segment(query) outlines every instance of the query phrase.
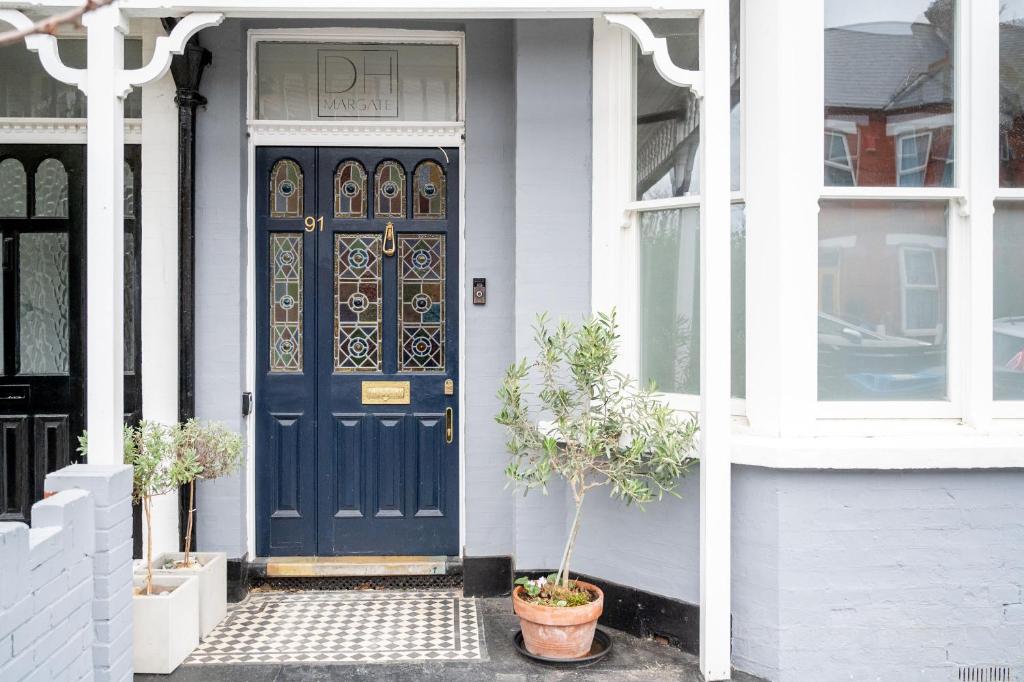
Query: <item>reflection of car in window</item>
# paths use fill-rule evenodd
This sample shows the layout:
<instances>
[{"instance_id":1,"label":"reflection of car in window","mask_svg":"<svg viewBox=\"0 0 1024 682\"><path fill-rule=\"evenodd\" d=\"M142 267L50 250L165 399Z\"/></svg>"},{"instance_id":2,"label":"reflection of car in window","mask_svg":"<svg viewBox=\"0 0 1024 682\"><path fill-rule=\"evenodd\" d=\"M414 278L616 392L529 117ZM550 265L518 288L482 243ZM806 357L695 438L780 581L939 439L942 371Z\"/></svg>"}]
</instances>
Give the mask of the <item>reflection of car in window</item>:
<instances>
[{"instance_id":1,"label":"reflection of car in window","mask_svg":"<svg viewBox=\"0 0 1024 682\"><path fill-rule=\"evenodd\" d=\"M945 391L945 347L914 339L877 333L861 325L823 313L818 314L819 375L819 398L826 400L881 400L942 399Z\"/></svg>"},{"instance_id":2,"label":"reflection of car in window","mask_svg":"<svg viewBox=\"0 0 1024 682\"><path fill-rule=\"evenodd\" d=\"M994 398L998 400L1014 399L1019 400L1024 399L1024 316L997 318L993 323Z\"/></svg>"}]
</instances>

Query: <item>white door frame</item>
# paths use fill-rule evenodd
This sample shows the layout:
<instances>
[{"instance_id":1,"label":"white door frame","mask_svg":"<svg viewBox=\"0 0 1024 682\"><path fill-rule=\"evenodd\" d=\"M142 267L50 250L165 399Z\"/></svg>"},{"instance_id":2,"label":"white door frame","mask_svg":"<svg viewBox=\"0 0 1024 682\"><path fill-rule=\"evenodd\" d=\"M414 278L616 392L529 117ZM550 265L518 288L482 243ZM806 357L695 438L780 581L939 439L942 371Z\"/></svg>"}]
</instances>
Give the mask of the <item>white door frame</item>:
<instances>
[{"instance_id":1,"label":"white door frame","mask_svg":"<svg viewBox=\"0 0 1024 682\"><path fill-rule=\"evenodd\" d=\"M465 150L464 129L465 93L465 37L463 32L337 27L310 29L250 29L247 38L247 133L246 244L246 289L245 390L253 393L254 405L261 399L255 391L257 349L255 344L257 317L255 306L256 281L255 244L255 153L258 146L381 147L457 147L460 154L458 236L460 241L459 258L459 342L458 369L455 381L458 388L459 472L459 557L463 555L465 540L465 392L462 388L465 362L465 331L466 309L465 282ZM457 46L458 91L457 96L457 122L374 121L261 121L255 119L256 77L256 45L262 41L286 42L447 44ZM254 408L245 419L246 451L246 549L249 557L256 557L255 543L256 509Z\"/></svg>"}]
</instances>

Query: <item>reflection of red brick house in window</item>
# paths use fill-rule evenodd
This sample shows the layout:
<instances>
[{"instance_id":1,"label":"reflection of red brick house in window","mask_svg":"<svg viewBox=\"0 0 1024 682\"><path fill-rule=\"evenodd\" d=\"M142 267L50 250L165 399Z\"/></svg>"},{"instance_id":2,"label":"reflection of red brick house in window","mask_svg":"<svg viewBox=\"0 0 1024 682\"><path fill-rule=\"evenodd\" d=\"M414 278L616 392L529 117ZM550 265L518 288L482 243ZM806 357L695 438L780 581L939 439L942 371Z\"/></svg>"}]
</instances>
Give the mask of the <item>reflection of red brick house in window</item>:
<instances>
[{"instance_id":1,"label":"reflection of red brick house in window","mask_svg":"<svg viewBox=\"0 0 1024 682\"><path fill-rule=\"evenodd\" d=\"M1024 186L1024 25L1017 23L1000 23L1000 185L1004 187L1017 187Z\"/></svg>"},{"instance_id":2,"label":"reflection of red brick house in window","mask_svg":"<svg viewBox=\"0 0 1024 682\"><path fill-rule=\"evenodd\" d=\"M825 43L825 169L827 185L889 186L950 186L953 181L953 71L948 40L943 31L928 23L880 22L827 29Z\"/></svg>"}]
</instances>

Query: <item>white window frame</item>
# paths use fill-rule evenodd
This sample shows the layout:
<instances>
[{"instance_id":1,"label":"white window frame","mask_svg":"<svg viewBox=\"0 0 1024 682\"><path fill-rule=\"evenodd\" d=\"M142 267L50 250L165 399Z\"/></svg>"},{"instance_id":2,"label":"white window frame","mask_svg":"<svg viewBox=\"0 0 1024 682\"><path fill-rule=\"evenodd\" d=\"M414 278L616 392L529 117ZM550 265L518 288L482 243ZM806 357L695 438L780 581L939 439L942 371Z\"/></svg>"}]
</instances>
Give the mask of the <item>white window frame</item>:
<instances>
[{"instance_id":1,"label":"white window frame","mask_svg":"<svg viewBox=\"0 0 1024 682\"><path fill-rule=\"evenodd\" d=\"M898 135L896 139L897 163L897 186L901 187L914 185L904 185L903 181L906 176L922 172L926 175L931 152L932 140L932 131L917 132ZM905 141L918 139L924 137L927 141L925 145L924 161L918 165L905 169L903 163L904 159L903 145ZM920 153L917 158L920 160ZM954 127L954 137L956 132Z\"/></svg>"},{"instance_id":2,"label":"white window frame","mask_svg":"<svg viewBox=\"0 0 1024 682\"><path fill-rule=\"evenodd\" d=\"M824 164L829 167L849 173L854 187L857 184L856 171L851 155L848 137L841 131L828 128L825 131L825 136L833 139L837 138L841 140L843 147L846 160L846 164L842 164L830 158L826 155L824 158ZM827 152L831 145L827 144L825 148Z\"/></svg>"},{"instance_id":3,"label":"white window frame","mask_svg":"<svg viewBox=\"0 0 1024 682\"><path fill-rule=\"evenodd\" d=\"M834 420L862 420L857 427L865 434L889 432L893 430L892 421L911 419L962 419L975 408L967 393L976 384L963 368L969 354L968 343L981 342L969 330L971 310L962 294L971 286L970 276L974 265L970 257L977 229L967 203L968 189L974 189L974 177L960 172L962 165L954 162L954 182L952 187L909 187L899 185L904 174L902 143L908 137L927 136L929 156L933 131L903 131L894 129L888 132L896 134L897 163L896 168L897 185L893 187L833 187L824 185L824 173L820 166L816 170L819 201L823 204L830 200L944 200L947 204L947 295L946 302L947 396L946 400L880 401L814 401L814 420L805 426L809 433L826 434L844 430L845 426L836 427ZM976 44L969 33L977 28L975 18L980 13L979 4L969 6L968 0L957 0L956 31L954 42L954 154L967 161L976 160L971 154L980 137L970 128L975 107L969 86L977 85L977 60L971 58L972 45ZM812 90L813 94L798 97L800 106L812 106L810 97L816 97L818 130L827 129L824 114L824 0L820 0L821 11L813 19L820 37L820 87ZM813 357L814 391L817 396L817 352ZM905 318L904 296L901 290L901 316ZM921 165L905 172L921 172ZM814 233L817 237L817 218Z\"/></svg>"},{"instance_id":4,"label":"white window frame","mask_svg":"<svg viewBox=\"0 0 1024 682\"><path fill-rule=\"evenodd\" d=\"M1013 424L1015 420L1024 419L1024 400L996 400L992 399L991 416L998 421L997 427L1007 424ZM1000 185L996 159L993 159L994 170L992 199L993 203L993 217L996 202L1024 202L1024 188L1008 188ZM998 73L999 51L998 6L990 11L995 13L996 28L991 32L993 44L984 46L987 58L995 62L994 73ZM1005 144L997 144L996 156L1000 160L1008 160L1012 158L1010 145L1005 142L1004 135L999 135L999 140ZM994 286L994 243L987 244L989 258L986 262L989 268L987 275L990 286ZM1000 114L997 102L990 116L998 131ZM994 312L990 310L989 319L994 319ZM989 236L992 237L992 225L989 225ZM996 0L985 0L986 6ZM998 80L991 85L998 89ZM989 340L993 336L989 330ZM990 367L989 375L991 378L992 371ZM989 303L993 300L990 294ZM989 357L993 357L990 349Z\"/></svg>"},{"instance_id":5,"label":"white window frame","mask_svg":"<svg viewBox=\"0 0 1024 682\"><path fill-rule=\"evenodd\" d=\"M634 42L628 37L602 38L600 24L595 26L595 147L594 168L598 168L598 160L604 153L598 147L614 149L616 171L603 177L594 171L594 225L598 224L598 210L620 216L621 235L611 263L595 258L593 272L616 272L616 276L600 283L595 280L592 298L594 310L606 310L614 306L618 313L621 335L621 352L619 368L631 376L640 377L640 345L639 332L640 282L637 271L640 256L639 221L641 213L677 209L701 208L701 191L676 197L646 200L636 199L636 64ZM746 114L742 89L745 84L745 53L740 49L740 145L739 190L730 190L731 206L744 204L743 190L745 178L744 154ZM701 395L665 392L656 394L664 403L679 411L698 412L701 400ZM746 409L745 398L730 398L730 414L742 418ZM614 76L600 77L599 70L610 73L607 68L601 69L601 57L615 61ZM746 2L740 1L740 38L741 46L745 29L744 15ZM594 255L608 248L607 242L597 244L595 239ZM599 92L609 99L606 103L599 102ZM676 12L675 16L686 18L694 15ZM695 166L695 171L703 183L703 173ZM671 15L661 11L656 17L662 18ZM596 143L599 135L603 136L601 144Z\"/></svg>"}]
</instances>

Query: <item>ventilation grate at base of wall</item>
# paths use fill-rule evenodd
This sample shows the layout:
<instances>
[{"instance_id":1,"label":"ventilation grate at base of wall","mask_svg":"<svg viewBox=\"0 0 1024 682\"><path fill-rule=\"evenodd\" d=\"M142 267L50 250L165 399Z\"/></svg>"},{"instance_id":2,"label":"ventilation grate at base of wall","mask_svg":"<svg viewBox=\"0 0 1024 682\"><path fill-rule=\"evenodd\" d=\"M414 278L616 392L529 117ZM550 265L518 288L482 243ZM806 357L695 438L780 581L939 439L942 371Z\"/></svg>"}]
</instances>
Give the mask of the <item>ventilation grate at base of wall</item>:
<instances>
[{"instance_id":1,"label":"ventilation grate at base of wall","mask_svg":"<svg viewBox=\"0 0 1024 682\"><path fill-rule=\"evenodd\" d=\"M449 590L462 588L462 574L449 575L388 576L372 577L357 576L349 577L278 578L254 577L251 584L251 589L288 591L290 590L410 590L417 591L437 589Z\"/></svg>"},{"instance_id":2,"label":"ventilation grate at base of wall","mask_svg":"<svg viewBox=\"0 0 1024 682\"><path fill-rule=\"evenodd\" d=\"M957 671L957 675L955 679L958 682L1015 682L1010 666L960 666Z\"/></svg>"}]
</instances>

